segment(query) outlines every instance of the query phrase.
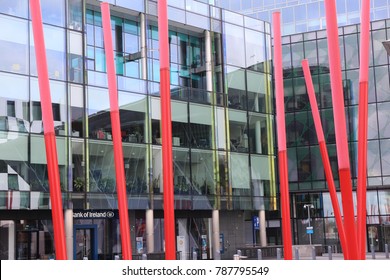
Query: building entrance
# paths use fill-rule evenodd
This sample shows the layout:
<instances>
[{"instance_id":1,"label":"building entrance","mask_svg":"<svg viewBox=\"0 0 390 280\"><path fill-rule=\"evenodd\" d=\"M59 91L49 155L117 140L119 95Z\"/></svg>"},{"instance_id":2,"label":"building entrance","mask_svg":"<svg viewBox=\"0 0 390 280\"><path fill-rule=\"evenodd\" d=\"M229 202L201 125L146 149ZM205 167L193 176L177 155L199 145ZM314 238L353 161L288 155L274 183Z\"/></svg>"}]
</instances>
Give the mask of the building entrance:
<instances>
[{"instance_id":1,"label":"building entrance","mask_svg":"<svg viewBox=\"0 0 390 280\"><path fill-rule=\"evenodd\" d=\"M82 260L86 259L91 260L98 260L97 247L97 225L74 225L74 245L73 243L74 250L74 260Z\"/></svg>"}]
</instances>

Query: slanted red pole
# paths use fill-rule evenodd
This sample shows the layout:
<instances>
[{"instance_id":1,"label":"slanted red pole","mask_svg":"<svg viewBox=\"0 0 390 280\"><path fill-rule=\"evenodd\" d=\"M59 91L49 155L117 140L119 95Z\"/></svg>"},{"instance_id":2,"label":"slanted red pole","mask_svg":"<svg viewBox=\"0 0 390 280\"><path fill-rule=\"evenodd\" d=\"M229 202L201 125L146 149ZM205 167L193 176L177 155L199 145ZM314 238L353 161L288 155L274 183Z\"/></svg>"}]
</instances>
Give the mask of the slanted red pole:
<instances>
[{"instance_id":1,"label":"slanted red pole","mask_svg":"<svg viewBox=\"0 0 390 280\"><path fill-rule=\"evenodd\" d=\"M326 17L326 24L330 72L334 120L339 173L340 186L342 198L345 230L348 235L348 257L351 259L357 259L357 242L353 200L352 191L352 187L348 147L346 128L345 112L341 70L338 32L336 8L334 0L325 0Z\"/></svg>"},{"instance_id":2,"label":"slanted red pole","mask_svg":"<svg viewBox=\"0 0 390 280\"><path fill-rule=\"evenodd\" d=\"M163 170L163 186L164 208L164 224L165 246L165 256L166 260L176 260L175 222L174 203L173 180L172 138L171 117L170 77L168 31L167 0L158 0L158 25L160 60L160 85L161 107L162 152Z\"/></svg>"},{"instance_id":3,"label":"slanted red pole","mask_svg":"<svg viewBox=\"0 0 390 280\"><path fill-rule=\"evenodd\" d=\"M360 45L359 94L358 145L358 174L357 197L357 227L358 249L359 259L365 260L366 256L366 195L367 171L367 137L368 115L368 81L369 59L369 46L370 40L369 36L370 20L370 0L362 0L361 13L361 22Z\"/></svg>"},{"instance_id":4,"label":"slanted red pole","mask_svg":"<svg viewBox=\"0 0 390 280\"><path fill-rule=\"evenodd\" d=\"M290 205L288 181L287 153L286 148L285 116L284 101L283 77L282 58L281 29L280 24L280 12L274 12L273 15L274 37L274 66L275 84L276 106L277 133L278 145L278 158L279 172L280 188L281 200L282 222L282 231L284 251L284 260L292 260L292 246L290 210Z\"/></svg>"},{"instance_id":5,"label":"slanted red pole","mask_svg":"<svg viewBox=\"0 0 390 280\"><path fill-rule=\"evenodd\" d=\"M315 92L309 67L308 60L304 59L306 60L302 60L302 64L306 85L311 107L314 122L320 150L325 172L327 182L333 208L337 227L340 238L341 246L347 257L348 252L346 236L343 223L335 186L327 149L319 112L315 94Z\"/></svg>"},{"instance_id":6,"label":"slanted red pole","mask_svg":"<svg viewBox=\"0 0 390 280\"><path fill-rule=\"evenodd\" d=\"M108 84L110 105L110 111L112 131L114 157L116 180L116 187L118 198L118 205L122 252L122 258L125 260L132 260L132 253L130 237L129 217L128 212L128 206L126 194L126 189L123 154L118 101L118 93L116 79L116 73L114 59L114 53L112 43L112 39L110 13L110 8L108 3L103 2L101 5L103 31L103 35L106 58Z\"/></svg>"},{"instance_id":7,"label":"slanted red pole","mask_svg":"<svg viewBox=\"0 0 390 280\"><path fill-rule=\"evenodd\" d=\"M58 163L56 144L56 139L54 130L54 126L50 88L44 38L41 10L39 0L30 0L30 11L32 23L35 49L38 78L40 93L41 104L45 146L47 163L50 194L52 218L54 234L55 252L55 256L57 260L66 260L67 258L65 235L64 221L62 201Z\"/></svg>"}]
</instances>

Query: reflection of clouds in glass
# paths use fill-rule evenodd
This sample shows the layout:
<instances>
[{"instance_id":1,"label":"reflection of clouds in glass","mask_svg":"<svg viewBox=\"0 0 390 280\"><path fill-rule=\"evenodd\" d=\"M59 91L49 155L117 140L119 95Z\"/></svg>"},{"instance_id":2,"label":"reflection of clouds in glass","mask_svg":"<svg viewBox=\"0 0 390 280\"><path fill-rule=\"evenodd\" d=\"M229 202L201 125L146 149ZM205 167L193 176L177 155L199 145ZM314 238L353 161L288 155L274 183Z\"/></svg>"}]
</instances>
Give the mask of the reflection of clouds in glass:
<instances>
[{"instance_id":1,"label":"reflection of clouds in glass","mask_svg":"<svg viewBox=\"0 0 390 280\"><path fill-rule=\"evenodd\" d=\"M48 23L61 26L64 26L65 18L65 5L64 0L41 0L42 19L44 23Z\"/></svg>"}]
</instances>

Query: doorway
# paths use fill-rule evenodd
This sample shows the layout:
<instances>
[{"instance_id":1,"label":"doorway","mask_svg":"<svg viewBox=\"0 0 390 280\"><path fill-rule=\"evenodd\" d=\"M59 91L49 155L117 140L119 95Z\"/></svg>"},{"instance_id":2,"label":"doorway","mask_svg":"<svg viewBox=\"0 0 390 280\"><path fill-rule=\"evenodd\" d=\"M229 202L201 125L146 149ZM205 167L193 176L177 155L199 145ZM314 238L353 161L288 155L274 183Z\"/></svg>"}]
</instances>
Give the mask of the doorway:
<instances>
[{"instance_id":1,"label":"doorway","mask_svg":"<svg viewBox=\"0 0 390 280\"><path fill-rule=\"evenodd\" d=\"M73 240L74 253L73 260L98 260L97 247L97 225L74 225L74 242Z\"/></svg>"},{"instance_id":2,"label":"doorway","mask_svg":"<svg viewBox=\"0 0 390 280\"><path fill-rule=\"evenodd\" d=\"M367 233L368 251L371 251L371 247L373 244L375 252L382 252L384 251L384 247L386 235L386 228L383 227L383 225L379 225L375 224L377 225L367 225Z\"/></svg>"}]
</instances>

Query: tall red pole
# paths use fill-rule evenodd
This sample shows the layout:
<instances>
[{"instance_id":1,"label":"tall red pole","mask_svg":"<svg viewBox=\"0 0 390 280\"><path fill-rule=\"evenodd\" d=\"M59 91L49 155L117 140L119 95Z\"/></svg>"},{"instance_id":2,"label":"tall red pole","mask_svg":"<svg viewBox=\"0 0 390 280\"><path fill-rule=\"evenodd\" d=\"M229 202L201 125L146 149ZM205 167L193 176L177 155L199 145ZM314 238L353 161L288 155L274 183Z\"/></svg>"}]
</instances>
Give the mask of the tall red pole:
<instances>
[{"instance_id":1,"label":"tall red pole","mask_svg":"<svg viewBox=\"0 0 390 280\"><path fill-rule=\"evenodd\" d=\"M357 259L357 243L353 201L351 176L346 128L346 124L341 70L338 32L336 8L334 0L325 0L326 18L326 23L328 47L331 85L332 95L333 109L336 138L336 143L338 162L340 184L345 225L345 230L348 234L348 255L350 259Z\"/></svg>"},{"instance_id":2,"label":"tall red pole","mask_svg":"<svg viewBox=\"0 0 390 280\"><path fill-rule=\"evenodd\" d=\"M173 179L172 139L171 114L170 80L169 50L168 35L168 27L167 4L166 0L158 0L158 23L160 62L160 85L161 107L162 152L163 170L164 221L165 249L166 260L176 260L175 223L174 202Z\"/></svg>"},{"instance_id":3,"label":"tall red pole","mask_svg":"<svg viewBox=\"0 0 390 280\"><path fill-rule=\"evenodd\" d=\"M53 224L56 259L61 260L66 260L67 258L65 235L64 221L62 201L58 163L56 144L56 139L54 129L54 125L49 80L44 38L41 10L39 0L30 0L30 9L33 31L36 59L39 86L42 111L42 116L44 132L44 137L47 163L50 194L50 198L52 207L52 218Z\"/></svg>"},{"instance_id":4,"label":"tall red pole","mask_svg":"<svg viewBox=\"0 0 390 280\"><path fill-rule=\"evenodd\" d=\"M343 223L335 186L327 149L319 112L317 103L315 95L315 92L309 67L308 60L304 59L306 60L302 60L302 64L306 85L311 107L314 122L320 150L325 172L327 182L333 208L337 227L339 232L340 240L343 251L346 255L346 259L348 259L348 255L347 242Z\"/></svg>"},{"instance_id":5,"label":"tall red pole","mask_svg":"<svg viewBox=\"0 0 390 280\"><path fill-rule=\"evenodd\" d=\"M363 260L366 258L366 190L367 174L367 137L368 115L368 81L369 59L369 45L370 41L369 37L370 19L370 0L361 0L361 22L360 45L360 56L359 101L358 143L358 175L357 198L357 230L359 258Z\"/></svg>"},{"instance_id":6,"label":"tall red pole","mask_svg":"<svg viewBox=\"0 0 390 280\"><path fill-rule=\"evenodd\" d=\"M129 221L127 197L126 196L126 187L124 169L123 153L122 144L118 99L118 93L116 79L116 73L114 61L114 53L112 43L112 39L110 13L110 8L108 3L103 2L101 5L103 31L103 35L106 58L108 84L110 105L110 111L112 131L115 168L116 180L116 186L118 198L118 204L120 228L122 251L122 258L125 260L132 260L132 255Z\"/></svg>"},{"instance_id":7,"label":"tall red pole","mask_svg":"<svg viewBox=\"0 0 390 280\"><path fill-rule=\"evenodd\" d=\"M282 56L281 31L280 22L280 12L273 12L274 40L274 67L275 83L276 105L277 134L278 144L278 155L279 175L281 199L282 223L282 232L284 248L284 260L292 260L292 246L290 210L289 190L288 183L288 175L287 158L286 143L285 120L284 97L283 79Z\"/></svg>"}]
</instances>

